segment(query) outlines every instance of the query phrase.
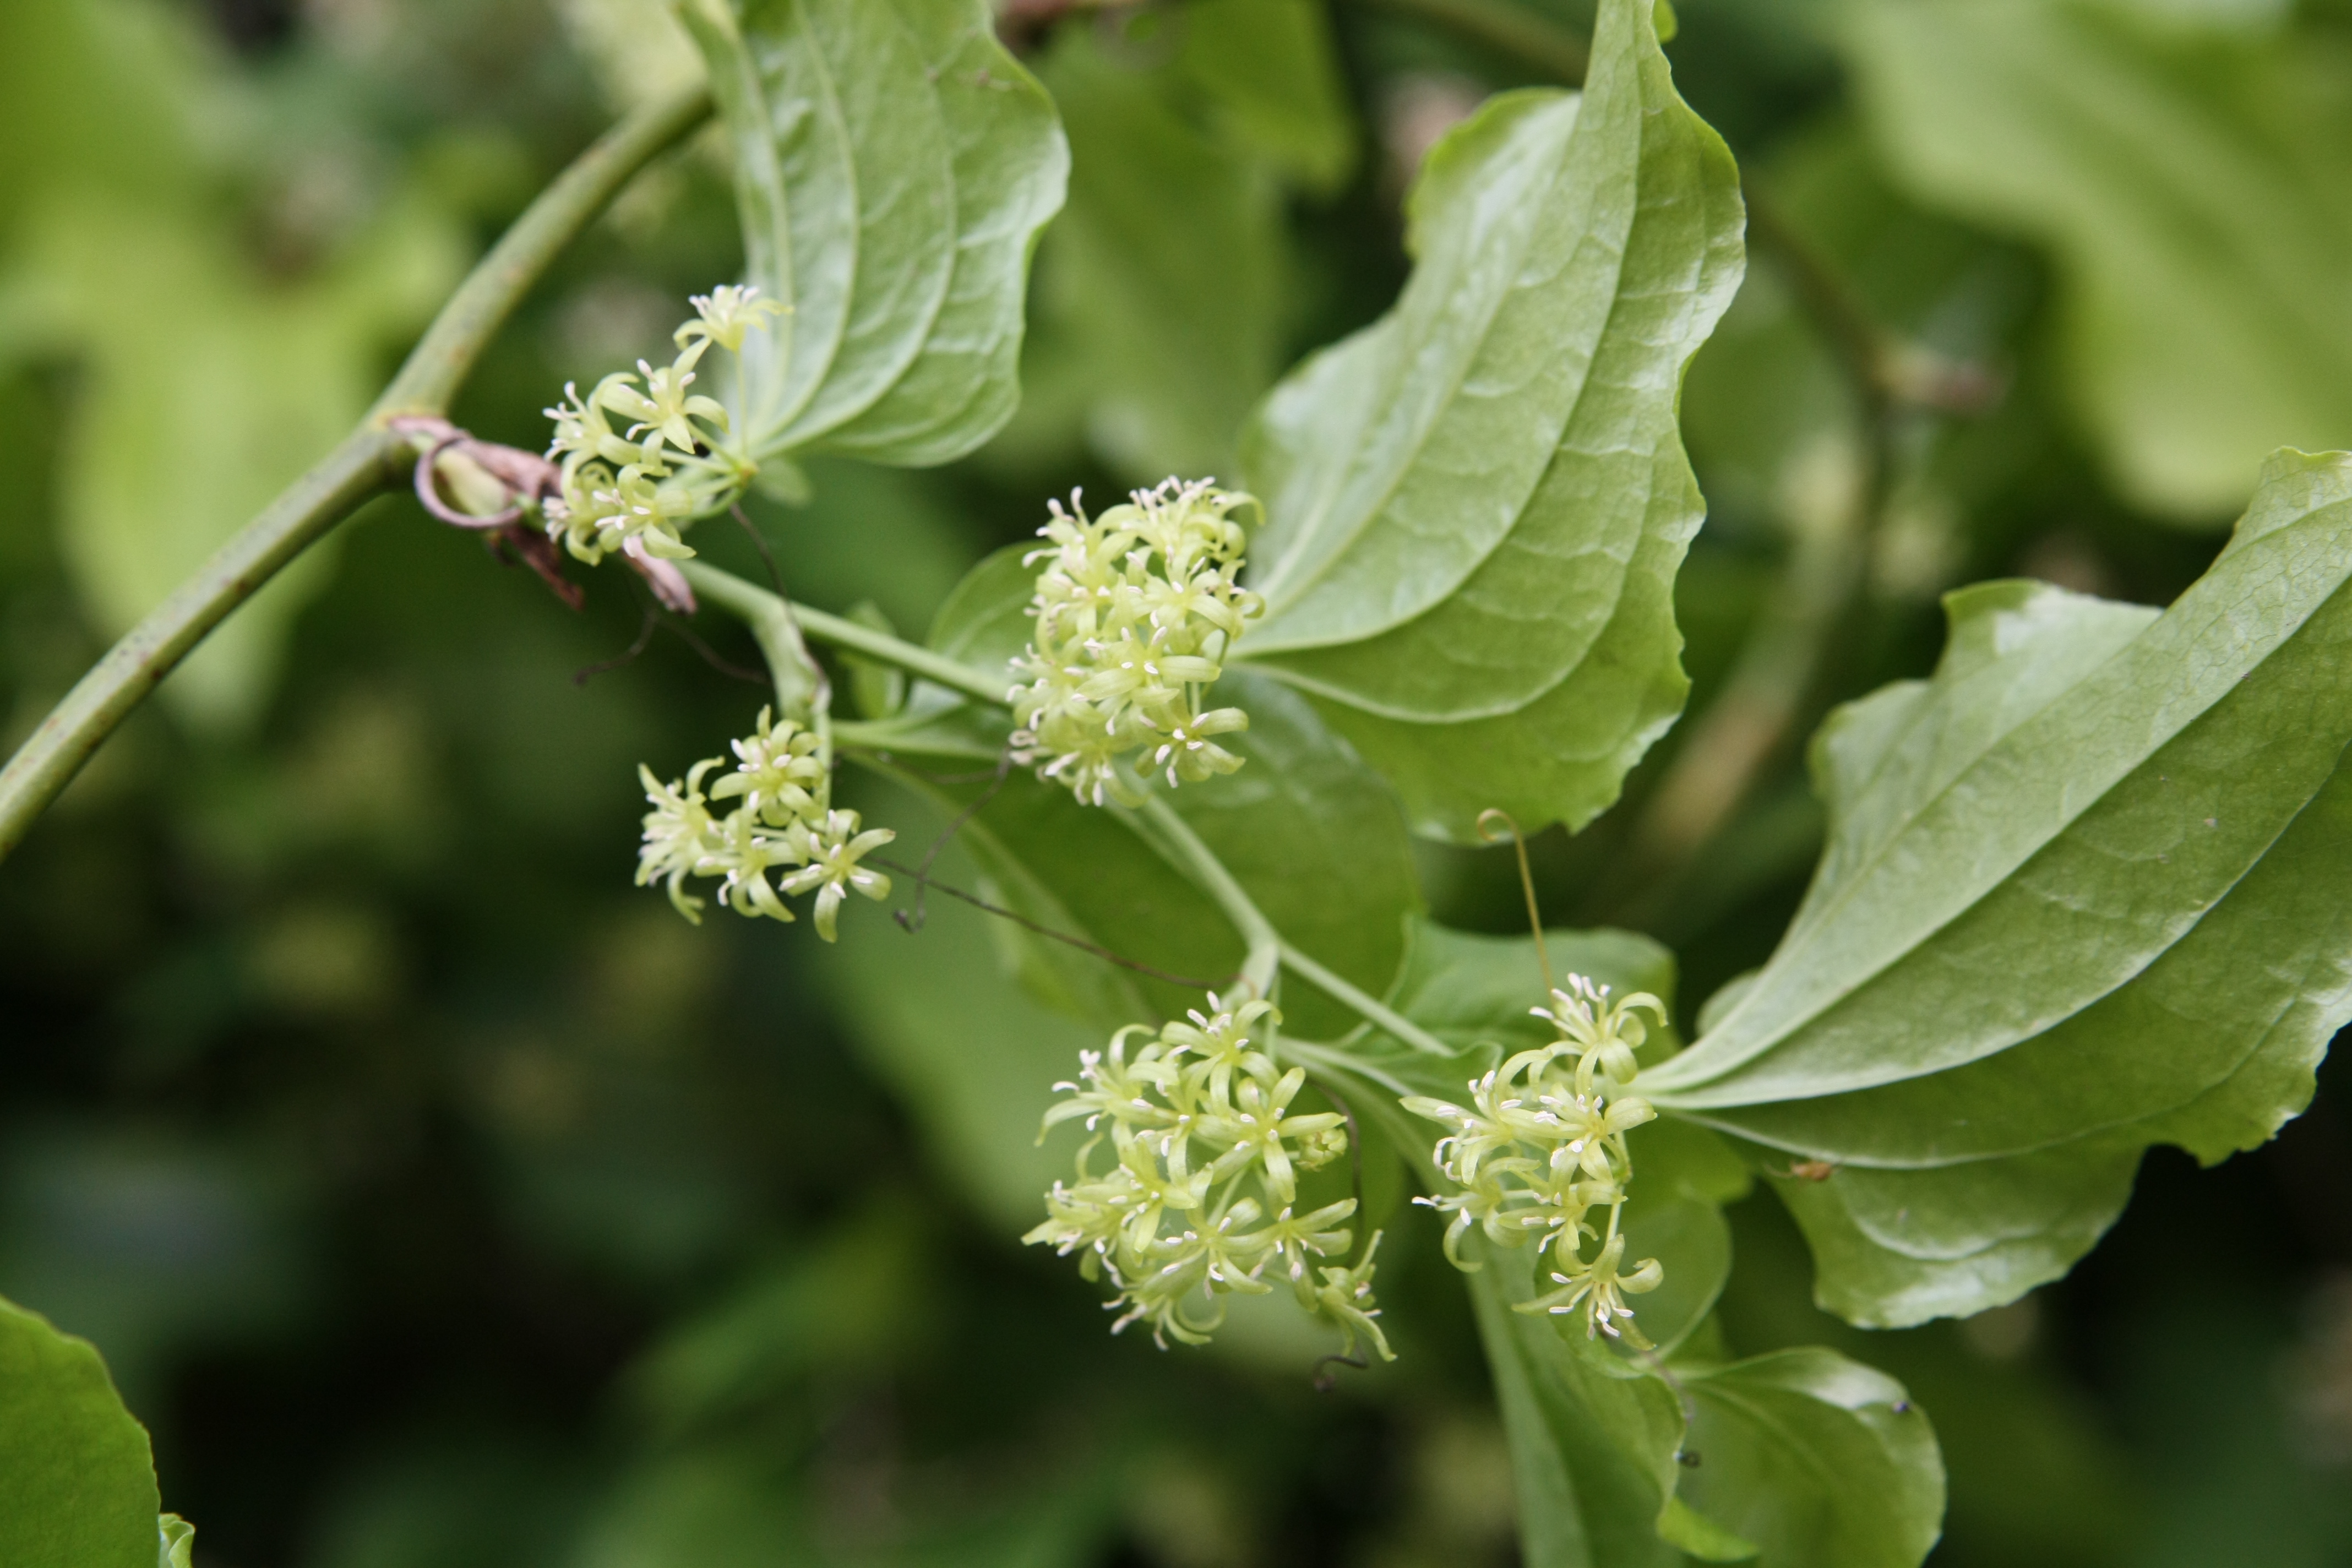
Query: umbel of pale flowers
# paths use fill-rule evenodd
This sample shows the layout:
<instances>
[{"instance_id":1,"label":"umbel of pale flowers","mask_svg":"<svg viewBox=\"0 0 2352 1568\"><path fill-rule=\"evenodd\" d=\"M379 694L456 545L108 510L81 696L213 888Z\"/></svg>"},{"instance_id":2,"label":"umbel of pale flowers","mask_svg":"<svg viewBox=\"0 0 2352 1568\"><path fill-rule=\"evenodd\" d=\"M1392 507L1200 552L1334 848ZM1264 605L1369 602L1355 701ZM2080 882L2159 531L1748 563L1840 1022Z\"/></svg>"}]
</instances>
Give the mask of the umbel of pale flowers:
<instances>
[{"instance_id":1,"label":"umbel of pale flowers","mask_svg":"<svg viewBox=\"0 0 2352 1568\"><path fill-rule=\"evenodd\" d=\"M1609 988L1573 973L1548 1007L1532 1010L1559 1032L1552 1044L1519 1052L1470 1083L1467 1106L1424 1097L1404 1099L1404 1109L1449 1129L1434 1146L1433 1160L1454 1190L1416 1201L1450 1215L1444 1250L1459 1268L1475 1269L1458 1251L1461 1239L1475 1225L1496 1245L1517 1247L1533 1237L1539 1258L1549 1252L1553 1289L1518 1307L1518 1310L1583 1315L1588 1331L1645 1346L1625 1297L1653 1289L1663 1280L1663 1267L1654 1258L1627 1268L1619 1221L1633 1172L1625 1133L1655 1116L1649 1103L1626 1092L1647 1027L1641 1013L1664 1023L1664 1004L1645 992L1612 1001Z\"/></svg>"},{"instance_id":2,"label":"umbel of pale flowers","mask_svg":"<svg viewBox=\"0 0 2352 1568\"><path fill-rule=\"evenodd\" d=\"M704 782L726 759L701 759L681 779L664 783L641 765L640 773L652 809L646 815L636 881L640 887L664 881L672 903L685 918L698 924L705 900L684 891L688 878L718 879L719 901L740 914L790 921L796 918L784 897L814 893L814 923L824 941L836 941L839 906L851 890L879 901L891 889L888 877L860 863L864 856L895 839L891 829L862 829L857 812L830 807L830 776L815 733L763 708L754 734L730 742L737 764L705 790ZM731 800L737 803L721 816L712 805Z\"/></svg>"},{"instance_id":3,"label":"umbel of pale flowers","mask_svg":"<svg viewBox=\"0 0 2352 1568\"><path fill-rule=\"evenodd\" d=\"M1344 1156L1349 1142L1342 1115L1292 1109L1306 1079L1302 1068L1282 1069L1264 1047L1279 1016L1263 1000L1231 1007L1212 994L1208 1006L1154 1033L1139 1025L1118 1030L1104 1050L1082 1052L1080 1079L1055 1086L1067 1095L1047 1112L1040 1140L1060 1122L1081 1121L1088 1135L1076 1157L1075 1180L1055 1183L1045 1200L1049 1216L1024 1238L1079 1258L1082 1274L1113 1288L1114 1331L1146 1322L1158 1342L1203 1343L1222 1322L1230 1294L1265 1294L1286 1283L1300 1308L1337 1324L1351 1356L1360 1335L1391 1360L1371 1288L1378 1232L1353 1266L1341 1262L1353 1248L1353 1198L1300 1211L1297 1177Z\"/></svg>"},{"instance_id":4,"label":"umbel of pale flowers","mask_svg":"<svg viewBox=\"0 0 2352 1568\"><path fill-rule=\"evenodd\" d=\"M1066 785L1083 802L1138 801L1136 784L1121 771L1120 759L1141 752L1172 786L1238 770L1243 761L1216 742L1216 737L1246 729L1248 717L1238 708L1204 709L1203 697L1249 623L1263 613L1263 601L1236 584L1247 539L1233 513L1255 500L1206 481L1171 479L1093 518L1074 493L1068 512L1056 501L1040 535L1049 542L1026 559L1042 566L1035 584L1034 641L1013 667L1022 681L1009 692L1016 723L1013 759Z\"/></svg>"},{"instance_id":5,"label":"umbel of pale flowers","mask_svg":"<svg viewBox=\"0 0 2352 1568\"><path fill-rule=\"evenodd\" d=\"M670 364L658 368L641 359L635 371L605 375L584 398L569 384L564 403L545 411L556 428L547 457L560 464L560 495L543 504L547 530L576 557L593 565L613 551L661 560L692 556L682 532L695 519L723 508L740 493L757 466L723 447L729 416L718 400L693 391L703 357L713 345L739 355L747 333L786 310L749 286L728 286L690 300L698 313L674 332L677 353Z\"/></svg>"}]
</instances>

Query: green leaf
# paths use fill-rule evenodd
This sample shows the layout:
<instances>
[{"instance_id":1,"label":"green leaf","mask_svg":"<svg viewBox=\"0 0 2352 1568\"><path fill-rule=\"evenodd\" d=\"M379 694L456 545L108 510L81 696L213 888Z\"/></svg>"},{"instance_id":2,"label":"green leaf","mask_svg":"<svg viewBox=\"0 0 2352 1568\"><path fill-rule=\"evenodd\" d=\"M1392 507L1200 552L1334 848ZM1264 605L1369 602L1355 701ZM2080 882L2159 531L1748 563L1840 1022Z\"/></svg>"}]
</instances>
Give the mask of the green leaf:
<instances>
[{"instance_id":1,"label":"green leaf","mask_svg":"<svg viewBox=\"0 0 2352 1568\"><path fill-rule=\"evenodd\" d=\"M1672 580L1702 509L1675 422L1681 373L1727 303L1742 271L1738 174L1720 140L1679 100L1650 26L1648 0L1611 0L1601 7L1585 92L1505 94L1449 136L1430 156L1411 205L1416 269L1393 311L1372 327L1310 360L1273 394L1244 443L1244 467L1271 519L1250 571L1269 608L1241 657L1313 694L1336 726L1399 785L1417 830L1467 840L1482 808L1506 805L1530 829L1559 819L1580 826L1614 799L1624 773L1678 712L1685 690L1671 605Z\"/></svg>"},{"instance_id":2,"label":"green leaf","mask_svg":"<svg viewBox=\"0 0 2352 1568\"><path fill-rule=\"evenodd\" d=\"M1822 1348L1787 1351L1723 1365L1678 1365L1675 1375L1691 1404L1688 1428L1674 1388L1641 1364L1548 1318L1512 1310L1535 1293L1528 1258L1479 1246L1486 1265L1468 1280L1512 1450L1525 1560L1531 1568L1616 1568L1677 1562L1676 1550L1707 1561L1754 1561L1762 1568L1916 1568L1939 1536L1945 1476L1931 1426L1894 1380Z\"/></svg>"},{"instance_id":3,"label":"green leaf","mask_svg":"<svg viewBox=\"0 0 2352 1568\"><path fill-rule=\"evenodd\" d=\"M2215 566L2161 616L2029 583L1990 583L1949 596L1950 645L1933 679L1888 688L1836 713L1815 742L1814 770L1831 815L1831 838L1811 891L1773 958L1689 1051L1642 1075L1640 1090L1659 1105L1781 1152L1839 1166L1830 1180L1782 1184L1815 1249L1822 1304L1864 1325L1897 1325L1996 1306L2066 1270L2121 1209L2142 1148L2175 1142L2209 1163L2264 1141L2309 1100L2315 1066L2352 1011L2352 921L2333 891L2352 865L2352 782L2341 766L2352 723L2352 458L2282 453Z\"/></svg>"},{"instance_id":4,"label":"green leaf","mask_svg":"<svg viewBox=\"0 0 2352 1568\"><path fill-rule=\"evenodd\" d=\"M1068 153L1049 100L996 40L985 0L696 0L684 15L705 56L735 163L749 279L793 312L745 343L746 394L734 416L738 437L759 458L817 448L905 467L940 464L971 450L1008 419L1015 404L1027 262L1039 231L1062 204Z\"/></svg>"},{"instance_id":5,"label":"green leaf","mask_svg":"<svg viewBox=\"0 0 2352 1568\"><path fill-rule=\"evenodd\" d=\"M1207 104L1210 116L1230 142L1244 147L1310 189L1328 195L1346 182L1355 163L1357 133L1327 10L1313 0L1194 0L1181 12L1182 42L1178 64Z\"/></svg>"},{"instance_id":6,"label":"green leaf","mask_svg":"<svg viewBox=\"0 0 2352 1568\"><path fill-rule=\"evenodd\" d=\"M86 1341L58 1332L39 1316L0 1300L0 1562L26 1568L154 1568L160 1559L170 1561L171 1535L159 1525L159 1500L147 1435L124 1407L96 1350Z\"/></svg>"},{"instance_id":7,"label":"green leaf","mask_svg":"<svg viewBox=\"0 0 2352 1568\"><path fill-rule=\"evenodd\" d=\"M1425 921L1414 921L1407 962L1388 998L1390 1005L1446 1042L1465 1048L1490 1040L1510 1051L1541 1044L1553 1037L1549 1026L1532 1017L1532 1008L1547 1005L1543 963L1533 937L1497 937L1461 931ZM1545 932L1544 952L1557 982L1580 973L1619 992L1647 991L1664 999L1670 1012L1677 985L1672 952L1647 935L1615 930L1550 930Z\"/></svg>"},{"instance_id":8,"label":"green leaf","mask_svg":"<svg viewBox=\"0 0 2352 1568\"><path fill-rule=\"evenodd\" d=\"M2317 448L2352 441L2352 184L2336 152L2352 135L2352 105L2339 89L2347 63L2341 43L2308 32L2202 31L2137 25L2126 6L2052 0L1865 0L1853 7L1845 48L1874 132L1902 178L1924 199L2048 247L2058 264L2073 395L2118 489L2139 506L2199 523L2225 517L2265 455L2283 441ZM2141 6L2188 16L2189 6Z\"/></svg>"},{"instance_id":9,"label":"green leaf","mask_svg":"<svg viewBox=\"0 0 2352 1568\"><path fill-rule=\"evenodd\" d=\"M1687 1370L1682 1375L1696 1409L1685 1449L1697 1462L1682 1479L1679 1496L1706 1517L1755 1544L1759 1564L1837 1568L1914 1568L1938 1539L1945 1501L1945 1474L1932 1427L1895 1380L1825 1349L1783 1351L1720 1367Z\"/></svg>"}]
</instances>

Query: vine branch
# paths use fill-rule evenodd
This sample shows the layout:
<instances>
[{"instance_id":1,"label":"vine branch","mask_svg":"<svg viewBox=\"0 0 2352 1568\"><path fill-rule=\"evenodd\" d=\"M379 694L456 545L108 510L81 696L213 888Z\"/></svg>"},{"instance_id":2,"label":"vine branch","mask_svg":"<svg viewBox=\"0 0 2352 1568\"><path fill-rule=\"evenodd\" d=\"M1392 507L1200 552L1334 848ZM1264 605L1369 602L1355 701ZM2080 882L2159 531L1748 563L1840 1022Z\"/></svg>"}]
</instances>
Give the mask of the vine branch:
<instances>
[{"instance_id":1,"label":"vine branch","mask_svg":"<svg viewBox=\"0 0 2352 1568\"><path fill-rule=\"evenodd\" d=\"M981 701L1008 707L1009 680L995 680L950 658L858 623L782 597L698 558L677 563L697 593L746 622L766 652L772 643L781 649L792 647L793 626L808 640L847 649Z\"/></svg>"},{"instance_id":2,"label":"vine branch","mask_svg":"<svg viewBox=\"0 0 2352 1568\"><path fill-rule=\"evenodd\" d=\"M1218 905L1244 939L1248 952L1240 975L1258 997L1270 997L1282 957L1282 937L1224 865L1164 799L1153 794L1139 808L1120 815L1150 846Z\"/></svg>"},{"instance_id":3,"label":"vine branch","mask_svg":"<svg viewBox=\"0 0 2352 1568\"><path fill-rule=\"evenodd\" d=\"M133 709L215 628L284 566L364 502L410 479L411 438L392 426L399 417L441 415L490 340L555 257L642 168L709 114L708 89L698 86L631 116L594 143L533 202L451 297L360 426L257 515L127 634L74 686L0 771L0 860L15 850L35 821Z\"/></svg>"}]
</instances>

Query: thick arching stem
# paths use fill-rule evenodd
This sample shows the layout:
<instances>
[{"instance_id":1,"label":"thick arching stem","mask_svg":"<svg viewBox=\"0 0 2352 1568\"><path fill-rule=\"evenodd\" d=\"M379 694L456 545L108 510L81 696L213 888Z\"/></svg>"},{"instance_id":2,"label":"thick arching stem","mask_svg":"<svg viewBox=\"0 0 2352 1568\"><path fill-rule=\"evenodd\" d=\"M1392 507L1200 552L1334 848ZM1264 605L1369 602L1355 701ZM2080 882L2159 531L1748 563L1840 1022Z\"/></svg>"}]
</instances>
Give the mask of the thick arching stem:
<instances>
[{"instance_id":1,"label":"thick arching stem","mask_svg":"<svg viewBox=\"0 0 2352 1568\"><path fill-rule=\"evenodd\" d=\"M130 712L216 626L296 556L373 496L409 481L415 461L411 437L393 426L402 416L441 415L490 340L559 252L592 221L638 171L709 115L709 93L699 86L635 114L599 140L538 197L454 294L363 423L259 514L110 650L73 688L0 771L0 859L14 850L41 814Z\"/></svg>"}]
</instances>

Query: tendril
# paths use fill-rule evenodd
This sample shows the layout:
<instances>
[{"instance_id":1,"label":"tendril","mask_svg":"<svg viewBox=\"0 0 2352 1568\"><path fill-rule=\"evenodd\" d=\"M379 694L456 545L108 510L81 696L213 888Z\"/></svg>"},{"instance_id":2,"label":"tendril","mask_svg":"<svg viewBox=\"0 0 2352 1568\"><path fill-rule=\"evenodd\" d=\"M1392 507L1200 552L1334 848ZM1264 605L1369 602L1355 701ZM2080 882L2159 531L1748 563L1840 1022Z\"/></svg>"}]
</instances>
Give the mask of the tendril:
<instances>
[{"instance_id":1,"label":"tendril","mask_svg":"<svg viewBox=\"0 0 2352 1568\"><path fill-rule=\"evenodd\" d=\"M1500 835L1494 831L1493 823L1499 822L1507 829L1515 847L1518 872L1528 914L1547 994L1555 989L1525 837L1514 816L1500 808L1489 808L1482 812L1475 822L1481 839L1490 844L1500 842Z\"/></svg>"}]
</instances>

